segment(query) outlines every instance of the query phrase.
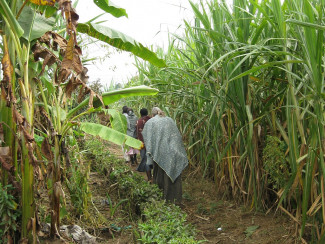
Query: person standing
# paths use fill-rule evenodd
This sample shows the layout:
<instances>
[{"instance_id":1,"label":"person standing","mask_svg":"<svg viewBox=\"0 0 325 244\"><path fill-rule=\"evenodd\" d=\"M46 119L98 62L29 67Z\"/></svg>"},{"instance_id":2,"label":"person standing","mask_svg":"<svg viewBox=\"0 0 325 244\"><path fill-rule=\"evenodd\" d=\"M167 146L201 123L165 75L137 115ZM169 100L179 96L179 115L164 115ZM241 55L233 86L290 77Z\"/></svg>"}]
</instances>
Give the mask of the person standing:
<instances>
[{"instance_id":1,"label":"person standing","mask_svg":"<svg viewBox=\"0 0 325 244\"><path fill-rule=\"evenodd\" d=\"M181 174L182 172L188 164L187 155L182 141L182 137L175 122L169 117L165 116L163 112L157 107L152 108L152 114L153 118L146 122L142 133L147 153L147 165L153 165L153 180L163 192L163 197L168 201L176 203L181 203L182 195L182 189Z\"/></svg>"},{"instance_id":2,"label":"person standing","mask_svg":"<svg viewBox=\"0 0 325 244\"><path fill-rule=\"evenodd\" d=\"M137 135L137 139L140 140L144 145L144 142L142 134L143 129L146 123L152 117L148 116L148 111L146 108L142 108L140 111L141 118L137 121L137 127L136 125ZM152 179L151 170L150 166L146 164L147 160L146 149L145 144L142 149L140 151L141 161L137 169L136 170L140 172L146 172L147 177L148 181L151 181Z\"/></svg>"},{"instance_id":3,"label":"person standing","mask_svg":"<svg viewBox=\"0 0 325 244\"><path fill-rule=\"evenodd\" d=\"M127 164L128 163L130 162L130 155L129 157L127 149L124 146L123 144L122 146L122 150L123 156ZM122 113L125 117L126 118L127 128L129 127L128 112L128 108L126 105L122 107Z\"/></svg>"},{"instance_id":4,"label":"person standing","mask_svg":"<svg viewBox=\"0 0 325 244\"><path fill-rule=\"evenodd\" d=\"M137 138L136 124L137 124L138 117L134 114L133 109L129 108L128 107L128 111L127 116L128 114L127 121L128 121L127 126L127 135L134 138ZM132 165L137 165L137 159L136 157L139 152L138 150L131 147L127 154L130 156L131 164Z\"/></svg>"}]
</instances>

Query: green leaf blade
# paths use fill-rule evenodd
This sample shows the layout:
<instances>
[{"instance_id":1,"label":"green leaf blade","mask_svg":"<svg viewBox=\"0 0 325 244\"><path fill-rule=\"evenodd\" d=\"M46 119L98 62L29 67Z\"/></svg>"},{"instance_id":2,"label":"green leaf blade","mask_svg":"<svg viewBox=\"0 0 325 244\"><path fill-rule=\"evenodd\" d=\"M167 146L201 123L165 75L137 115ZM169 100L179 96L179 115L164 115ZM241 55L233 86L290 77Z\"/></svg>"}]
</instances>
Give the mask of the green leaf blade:
<instances>
[{"instance_id":1,"label":"green leaf blade","mask_svg":"<svg viewBox=\"0 0 325 244\"><path fill-rule=\"evenodd\" d=\"M98 124L94 123L84 122L80 124L80 129L86 133L90 134L94 136L98 136L105 140L110 141L116 144L121 145L126 145L135 148L140 149L142 142L138 140L127 135L112 129L112 128Z\"/></svg>"},{"instance_id":2,"label":"green leaf blade","mask_svg":"<svg viewBox=\"0 0 325 244\"><path fill-rule=\"evenodd\" d=\"M106 12L111 14L112 15L117 18L125 16L126 17L128 17L126 10L116 5L111 1L107 0L94 0L94 3L100 8Z\"/></svg>"},{"instance_id":3,"label":"green leaf blade","mask_svg":"<svg viewBox=\"0 0 325 244\"><path fill-rule=\"evenodd\" d=\"M88 35L104 42L108 44L121 50L128 51L158 67L166 67L166 62L162 59L158 58L156 54L132 38L120 32L110 28L102 25L89 23L85 24L80 22L77 27L77 31Z\"/></svg>"}]
</instances>

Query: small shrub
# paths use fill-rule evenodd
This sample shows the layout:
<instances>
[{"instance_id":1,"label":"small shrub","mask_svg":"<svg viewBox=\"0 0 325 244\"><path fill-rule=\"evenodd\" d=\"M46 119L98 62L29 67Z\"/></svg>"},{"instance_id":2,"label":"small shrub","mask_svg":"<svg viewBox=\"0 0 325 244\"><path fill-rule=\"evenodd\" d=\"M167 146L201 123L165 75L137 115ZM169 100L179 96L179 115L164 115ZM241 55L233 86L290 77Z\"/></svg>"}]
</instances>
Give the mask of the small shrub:
<instances>
[{"instance_id":1,"label":"small shrub","mask_svg":"<svg viewBox=\"0 0 325 244\"><path fill-rule=\"evenodd\" d=\"M280 189L284 186L287 181L289 176L289 172L288 165L285 155L285 144L276 137L271 136L267 136L266 145L263 151L263 156L264 168L268 176L268 183L272 185L273 189Z\"/></svg>"},{"instance_id":2,"label":"small shrub","mask_svg":"<svg viewBox=\"0 0 325 244\"><path fill-rule=\"evenodd\" d=\"M195 240L195 232L194 228L190 225L186 224L186 214L177 206L173 204L166 204L165 201L160 200L160 201L153 200L142 205L145 222L140 221L138 226L139 234L137 241L141 243L201 243Z\"/></svg>"}]
</instances>

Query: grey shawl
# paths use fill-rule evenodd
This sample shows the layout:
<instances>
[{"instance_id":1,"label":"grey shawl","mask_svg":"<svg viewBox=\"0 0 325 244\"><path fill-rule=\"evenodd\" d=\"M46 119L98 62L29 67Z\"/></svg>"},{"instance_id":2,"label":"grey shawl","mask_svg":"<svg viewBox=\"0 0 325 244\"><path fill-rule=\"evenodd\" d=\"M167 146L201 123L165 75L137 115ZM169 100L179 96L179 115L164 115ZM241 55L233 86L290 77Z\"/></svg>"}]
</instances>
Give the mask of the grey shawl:
<instances>
[{"instance_id":1,"label":"grey shawl","mask_svg":"<svg viewBox=\"0 0 325 244\"><path fill-rule=\"evenodd\" d=\"M153 160L162 168L171 180L173 182L180 175L184 168L188 165L188 161L186 152L182 141L182 137L179 131L175 122L171 118L167 117L163 117L156 115L155 117L147 121L142 132L143 137L147 152L147 165L153 164Z\"/></svg>"},{"instance_id":2,"label":"grey shawl","mask_svg":"<svg viewBox=\"0 0 325 244\"><path fill-rule=\"evenodd\" d=\"M136 124L138 119L136 115L135 116L134 112L130 111L128 114L127 119L127 133L126 133L127 135L132 137L135 138L137 137L136 132Z\"/></svg>"}]
</instances>

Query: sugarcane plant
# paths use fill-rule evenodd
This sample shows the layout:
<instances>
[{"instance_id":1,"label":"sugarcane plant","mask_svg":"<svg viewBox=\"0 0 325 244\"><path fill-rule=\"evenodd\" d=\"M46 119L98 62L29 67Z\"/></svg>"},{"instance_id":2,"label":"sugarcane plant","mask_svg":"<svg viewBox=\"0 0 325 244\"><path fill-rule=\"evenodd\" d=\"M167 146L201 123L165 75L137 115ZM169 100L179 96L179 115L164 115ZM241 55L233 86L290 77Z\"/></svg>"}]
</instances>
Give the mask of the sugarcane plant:
<instances>
[{"instance_id":1,"label":"sugarcane plant","mask_svg":"<svg viewBox=\"0 0 325 244\"><path fill-rule=\"evenodd\" d=\"M300 229L300 238L304 237L308 225L312 237L317 240L324 240L325 209L324 200L324 45L324 1L303 0L295 1L266 0L258 1L233 0L229 6L225 1L203 1L199 4L191 3L195 18L193 22L184 22L185 28L183 35L172 37L166 56L168 67L160 70L149 64L138 61L137 65L140 73L136 84L148 84L160 89L160 94L152 102L163 107L167 113L177 121L186 141L191 165L202 169L203 175L214 178L218 189L224 194L240 200L255 209L277 206L295 220ZM271 184L264 160L271 155L269 150L262 150L272 145L267 136L280 139L276 150L279 154L276 171L285 172L285 179L274 179L273 182L281 182L281 184Z\"/></svg>"}]
</instances>

